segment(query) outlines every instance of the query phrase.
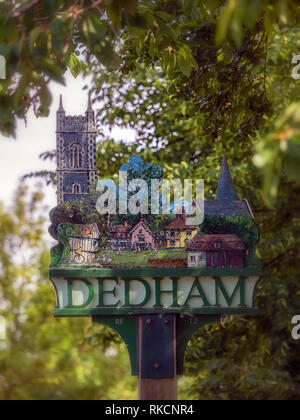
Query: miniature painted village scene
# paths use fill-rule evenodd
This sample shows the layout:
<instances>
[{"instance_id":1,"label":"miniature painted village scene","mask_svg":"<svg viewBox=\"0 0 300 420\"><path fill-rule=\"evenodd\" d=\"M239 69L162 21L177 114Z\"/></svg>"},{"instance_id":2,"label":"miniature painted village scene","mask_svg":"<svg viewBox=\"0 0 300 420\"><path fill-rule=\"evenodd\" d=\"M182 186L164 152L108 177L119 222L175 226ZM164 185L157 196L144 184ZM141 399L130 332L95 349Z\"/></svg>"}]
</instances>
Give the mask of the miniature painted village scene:
<instances>
[{"instance_id":1,"label":"miniature painted village scene","mask_svg":"<svg viewBox=\"0 0 300 420\"><path fill-rule=\"evenodd\" d=\"M67 117L61 99L57 117L57 186L58 206L50 212L51 222L50 233L59 243L52 251L52 266L62 267L66 266L108 268L137 268L141 267L158 268L242 268L259 264L254 256L254 248L260 235L253 219L253 215L247 200L238 200L228 165L224 156L215 201L204 201L204 222L200 225L190 225L188 215L193 213L193 207L197 207L197 202L173 204L170 214L153 215L149 214L119 214L99 215L96 209L97 196L96 189L97 180L101 176L96 165L96 134L94 114L90 99L85 116ZM132 179L143 178L149 185L152 179L162 179L163 171L159 166L146 163L139 157L134 156L119 169L127 172Z\"/></svg>"}]
</instances>

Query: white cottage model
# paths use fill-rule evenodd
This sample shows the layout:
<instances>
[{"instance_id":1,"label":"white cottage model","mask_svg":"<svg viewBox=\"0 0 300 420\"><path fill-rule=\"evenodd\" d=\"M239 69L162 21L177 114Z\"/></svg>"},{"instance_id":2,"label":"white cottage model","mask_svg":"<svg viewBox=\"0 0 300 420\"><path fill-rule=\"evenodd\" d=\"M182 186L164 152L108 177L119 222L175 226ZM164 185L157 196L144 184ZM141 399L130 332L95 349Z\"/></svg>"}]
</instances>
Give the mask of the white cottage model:
<instances>
[{"instance_id":1,"label":"white cottage model","mask_svg":"<svg viewBox=\"0 0 300 420\"><path fill-rule=\"evenodd\" d=\"M70 263L73 264L83 265L96 264L97 262L97 257L96 255L100 248L100 244L99 241L100 237L100 233L97 224L90 224L88 225L77 225L77 234L70 237Z\"/></svg>"}]
</instances>

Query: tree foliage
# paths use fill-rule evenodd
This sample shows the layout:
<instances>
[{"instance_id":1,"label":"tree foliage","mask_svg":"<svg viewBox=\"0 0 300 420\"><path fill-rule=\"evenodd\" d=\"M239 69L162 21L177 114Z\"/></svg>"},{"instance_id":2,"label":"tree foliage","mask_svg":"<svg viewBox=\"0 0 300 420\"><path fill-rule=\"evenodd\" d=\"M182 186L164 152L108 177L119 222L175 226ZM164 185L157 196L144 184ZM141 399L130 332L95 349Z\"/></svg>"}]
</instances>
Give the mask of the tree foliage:
<instances>
[{"instance_id":1,"label":"tree foliage","mask_svg":"<svg viewBox=\"0 0 300 420\"><path fill-rule=\"evenodd\" d=\"M192 70L198 68L197 58L192 54L191 47L197 45L197 28L209 32L214 29L209 26L216 22L215 40L220 43L226 38L240 47L247 37L247 31L253 30L259 21L270 32L282 25L286 25L297 16L299 12L297 2L293 1L277 0L273 2L262 0L254 2L250 0L171 0L167 1L131 0L124 2L117 0L67 0L29 0L12 2L4 0L0 5L0 52L7 60L7 81L1 81L1 131L6 134L13 134L15 125L15 118L25 118L29 108L33 106L37 115L47 116L52 97L48 87L50 79L64 84L64 73L68 67L75 77L81 72L83 61L90 62L95 60L110 70L122 66L131 70L137 61L154 61L167 72L178 70L185 76L189 76ZM130 52L124 45L124 40L131 40ZM208 28L202 28L205 20Z\"/></svg>"},{"instance_id":2,"label":"tree foliage","mask_svg":"<svg viewBox=\"0 0 300 420\"><path fill-rule=\"evenodd\" d=\"M244 241L251 253L259 239L259 233L258 228L251 217L246 215L240 216L235 215L234 217L212 216L205 215L204 220L200 228L200 233L209 234L234 234Z\"/></svg>"},{"instance_id":3,"label":"tree foliage","mask_svg":"<svg viewBox=\"0 0 300 420\"><path fill-rule=\"evenodd\" d=\"M26 193L26 188L22 187L18 191L18 195L10 209L0 206L0 296L1 302L0 315L6 319L7 331L7 339L0 342L0 400L86 400L123 398L125 399L136 398L136 380L130 377L129 360L125 346L120 344L120 339L108 329L100 326L93 328L90 319L53 319L52 310L55 305L55 295L48 279L49 252L43 239L44 224L45 219L39 216L42 210L41 203L42 195L38 192L31 197Z\"/></svg>"},{"instance_id":4,"label":"tree foliage","mask_svg":"<svg viewBox=\"0 0 300 420\"><path fill-rule=\"evenodd\" d=\"M117 78L122 74L125 79L119 81L123 89L127 89L127 84L122 82L139 83L140 88L149 79L141 79L149 71L153 89L140 92L135 99L148 94L156 96L163 91L169 97L163 103L157 97L155 105L164 107L166 117L165 124L171 125L169 132L178 152L181 148L180 142L189 142L189 135L196 140L201 136L202 146L213 150L213 142L220 142L228 150L238 142L246 141L249 135L255 135L265 118L269 116L272 103L266 94L267 88L268 53L275 34L283 30L296 29L299 22L299 4L293 0L204 0L130 0L123 2L116 0L78 0L74 1L50 0L2 1L0 5L0 55L5 57L7 64L7 79L0 82L0 129L3 134L14 135L17 118L25 118L30 108L34 109L37 116L48 116L52 98L48 83L52 80L64 84L64 73L69 68L75 77L81 72L87 72L88 67L94 75L94 91L98 94L108 80L102 76L114 70ZM299 160L298 105L296 100L295 104L288 100L282 114L278 114L258 137L256 164L263 169L265 180L265 196L270 204L276 196L281 175L280 167L284 166L287 174L298 181L297 168ZM154 128L150 117L144 121L145 111L154 114L158 111L140 108L139 123L128 117L128 106L118 110L122 123L135 124L143 133L138 139L145 145L160 148L168 139L164 136L152 136ZM170 101L180 101L180 115L185 117L185 136L178 139L176 119L168 121ZM296 33L293 42L288 48L293 45L295 55L299 47ZM285 74L278 71L274 74L279 78ZM284 66L292 65L290 56ZM141 77L140 66L145 67ZM119 144L120 153L125 149ZM116 119L111 115L110 120Z\"/></svg>"}]
</instances>

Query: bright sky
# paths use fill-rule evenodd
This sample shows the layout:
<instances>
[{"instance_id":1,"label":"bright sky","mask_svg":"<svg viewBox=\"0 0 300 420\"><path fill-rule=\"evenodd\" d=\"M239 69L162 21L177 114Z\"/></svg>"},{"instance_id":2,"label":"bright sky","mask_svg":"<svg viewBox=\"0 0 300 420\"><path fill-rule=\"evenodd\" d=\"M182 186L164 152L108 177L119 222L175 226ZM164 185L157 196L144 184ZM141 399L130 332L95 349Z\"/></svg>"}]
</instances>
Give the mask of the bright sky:
<instances>
[{"instance_id":1,"label":"bright sky","mask_svg":"<svg viewBox=\"0 0 300 420\"><path fill-rule=\"evenodd\" d=\"M76 80L69 72L66 77L66 88L56 83L52 83L51 87L51 91L53 95L53 103L51 108L51 112L48 118L44 118L36 119L32 112L28 117L27 128L23 121L19 121L16 140L6 138L0 134L0 177L1 181L0 196L0 201L7 204L10 203L12 195L17 188L19 179L25 174L41 170L55 170L55 164L50 162L44 162L39 159L39 155L45 151L55 149L56 145L56 113L59 101L59 95L63 93L64 106L67 115L80 115L85 113L87 106L87 91L83 91L83 87L88 82L79 76ZM134 140L134 132L115 128L111 135L117 140L124 138L130 140ZM53 187L45 187L46 195L46 204L53 208L56 204L56 195Z\"/></svg>"}]
</instances>

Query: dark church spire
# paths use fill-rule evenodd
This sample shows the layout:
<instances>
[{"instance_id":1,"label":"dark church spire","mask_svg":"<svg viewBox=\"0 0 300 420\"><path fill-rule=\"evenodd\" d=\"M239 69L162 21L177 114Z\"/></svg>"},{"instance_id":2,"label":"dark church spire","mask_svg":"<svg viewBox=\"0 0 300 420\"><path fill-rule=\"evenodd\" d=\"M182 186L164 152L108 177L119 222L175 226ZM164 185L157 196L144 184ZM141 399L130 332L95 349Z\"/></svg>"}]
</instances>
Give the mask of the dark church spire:
<instances>
[{"instance_id":1,"label":"dark church spire","mask_svg":"<svg viewBox=\"0 0 300 420\"><path fill-rule=\"evenodd\" d=\"M63 99L61 93L60 96L59 107L58 111L60 112L60 111L64 112L63 103Z\"/></svg>"},{"instance_id":2,"label":"dark church spire","mask_svg":"<svg viewBox=\"0 0 300 420\"><path fill-rule=\"evenodd\" d=\"M90 93L88 96L88 106L87 111L89 112L93 112L91 97Z\"/></svg>"},{"instance_id":3,"label":"dark church spire","mask_svg":"<svg viewBox=\"0 0 300 420\"><path fill-rule=\"evenodd\" d=\"M231 176L229 168L227 162L226 157L224 154L222 165L220 177L218 186L216 199L219 200L235 201L238 200L236 194L233 182Z\"/></svg>"}]
</instances>

